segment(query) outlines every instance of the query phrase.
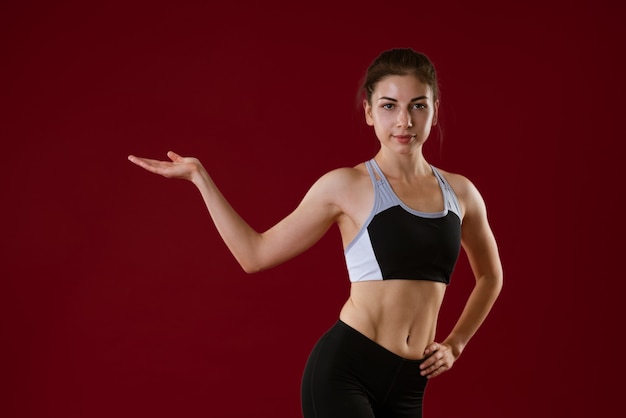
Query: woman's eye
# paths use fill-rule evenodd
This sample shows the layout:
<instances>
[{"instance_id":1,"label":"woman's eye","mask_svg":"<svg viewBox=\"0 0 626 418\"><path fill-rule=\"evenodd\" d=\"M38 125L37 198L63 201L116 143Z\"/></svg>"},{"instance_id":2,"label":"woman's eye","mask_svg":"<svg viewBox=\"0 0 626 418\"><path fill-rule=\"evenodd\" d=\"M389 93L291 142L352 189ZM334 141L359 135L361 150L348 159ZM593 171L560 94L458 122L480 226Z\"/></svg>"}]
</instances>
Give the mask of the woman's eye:
<instances>
[{"instance_id":1,"label":"woman's eye","mask_svg":"<svg viewBox=\"0 0 626 418\"><path fill-rule=\"evenodd\" d=\"M386 103L388 104L384 104L381 106L385 109L393 109L394 105L391 103Z\"/></svg>"},{"instance_id":2,"label":"woman's eye","mask_svg":"<svg viewBox=\"0 0 626 418\"><path fill-rule=\"evenodd\" d=\"M420 103L416 103L414 106L414 108L419 109L426 109L428 105Z\"/></svg>"}]
</instances>

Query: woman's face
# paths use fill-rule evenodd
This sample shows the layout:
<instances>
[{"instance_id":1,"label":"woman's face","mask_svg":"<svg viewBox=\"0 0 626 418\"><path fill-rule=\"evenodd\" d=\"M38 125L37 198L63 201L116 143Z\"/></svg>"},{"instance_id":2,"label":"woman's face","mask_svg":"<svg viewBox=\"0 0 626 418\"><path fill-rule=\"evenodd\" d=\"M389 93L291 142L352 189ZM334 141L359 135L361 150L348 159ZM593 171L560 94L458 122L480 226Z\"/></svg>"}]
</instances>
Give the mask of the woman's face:
<instances>
[{"instance_id":1,"label":"woman's face","mask_svg":"<svg viewBox=\"0 0 626 418\"><path fill-rule=\"evenodd\" d=\"M371 98L371 104L364 100L364 106L366 123L373 127L381 145L401 153L409 153L423 145L430 133L431 127L437 123L438 101L433 101L433 95L431 87L412 75L400 76L392 75L381 79L376 85Z\"/></svg>"}]
</instances>

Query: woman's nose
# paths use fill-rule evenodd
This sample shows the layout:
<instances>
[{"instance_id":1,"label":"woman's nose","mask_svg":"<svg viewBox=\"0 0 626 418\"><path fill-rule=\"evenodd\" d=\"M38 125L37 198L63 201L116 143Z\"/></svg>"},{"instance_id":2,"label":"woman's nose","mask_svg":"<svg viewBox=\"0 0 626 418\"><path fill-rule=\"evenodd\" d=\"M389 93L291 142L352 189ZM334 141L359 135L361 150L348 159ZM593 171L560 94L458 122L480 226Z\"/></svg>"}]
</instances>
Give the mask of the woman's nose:
<instances>
[{"instance_id":1,"label":"woman's nose","mask_svg":"<svg viewBox=\"0 0 626 418\"><path fill-rule=\"evenodd\" d=\"M404 128L404 127L409 128L413 126L411 117L410 112L406 111L400 111L398 117L398 126Z\"/></svg>"}]
</instances>

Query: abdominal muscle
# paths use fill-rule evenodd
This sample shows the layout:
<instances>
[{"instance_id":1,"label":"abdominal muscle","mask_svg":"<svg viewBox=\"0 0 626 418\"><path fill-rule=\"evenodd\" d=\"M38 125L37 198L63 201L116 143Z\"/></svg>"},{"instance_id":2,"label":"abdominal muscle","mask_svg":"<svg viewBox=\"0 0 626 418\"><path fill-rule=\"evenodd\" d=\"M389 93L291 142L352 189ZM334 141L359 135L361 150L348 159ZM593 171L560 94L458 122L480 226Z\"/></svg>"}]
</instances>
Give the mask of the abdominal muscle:
<instances>
[{"instance_id":1,"label":"abdominal muscle","mask_svg":"<svg viewBox=\"0 0 626 418\"><path fill-rule=\"evenodd\" d=\"M393 280L358 282L352 283L349 298L341 310L340 319L345 323L388 350L406 359L422 359L424 351L427 345L434 341L438 314L445 292L446 285L438 282L415 280Z\"/></svg>"}]
</instances>

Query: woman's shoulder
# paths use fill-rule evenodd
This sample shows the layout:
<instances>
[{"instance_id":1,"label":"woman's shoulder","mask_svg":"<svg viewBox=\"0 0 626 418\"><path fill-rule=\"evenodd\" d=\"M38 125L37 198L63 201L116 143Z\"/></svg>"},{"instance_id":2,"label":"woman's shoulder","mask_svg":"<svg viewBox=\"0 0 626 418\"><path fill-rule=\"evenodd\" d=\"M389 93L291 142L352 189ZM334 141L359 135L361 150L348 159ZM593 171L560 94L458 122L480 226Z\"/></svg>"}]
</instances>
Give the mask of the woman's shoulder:
<instances>
[{"instance_id":1,"label":"woman's shoulder","mask_svg":"<svg viewBox=\"0 0 626 418\"><path fill-rule=\"evenodd\" d=\"M360 163L352 167L341 167L330 170L320 177L319 181L321 181L334 184L338 186L350 186L357 182L366 180L370 177L364 163Z\"/></svg>"},{"instance_id":2,"label":"woman's shoulder","mask_svg":"<svg viewBox=\"0 0 626 418\"><path fill-rule=\"evenodd\" d=\"M442 175L447 182L457 194L461 194L469 191L476 188L469 178L462 174L457 173L448 171L437 167L437 171Z\"/></svg>"},{"instance_id":3,"label":"woman's shoulder","mask_svg":"<svg viewBox=\"0 0 626 418\"><path fill-rule=\"evenodd\" d=\"M364 163L360 163L352 167L341 167L333 169L321 175L313 185L311 189L315 194L319 193L334 201L341 201L353 198L358 194L362 194L371 183L369 179L369 175Z\"/></svg>"},{"instance_id":4,"label":"woman's shoulder","mask_svg":"<svg viewBox=\"0 0 626 418\"><path fill-rule=\"evenodd\" d=\"M475 185L467 176L457 173L451 172L437 168L440 173L448 183L458 198L465 211L468 209L472 210L476 208L480 208L484 206L484 201L479 191Z\"/></svg>"}]
</instances>

